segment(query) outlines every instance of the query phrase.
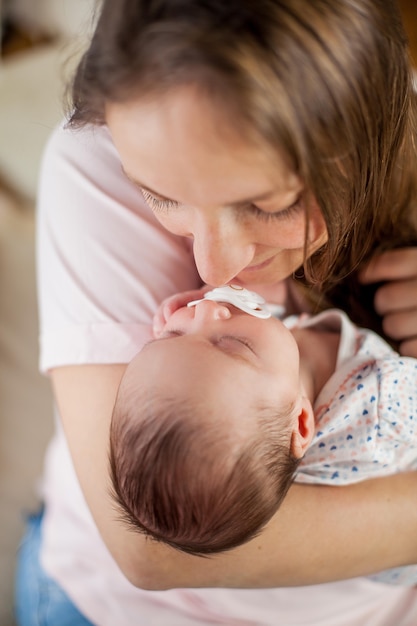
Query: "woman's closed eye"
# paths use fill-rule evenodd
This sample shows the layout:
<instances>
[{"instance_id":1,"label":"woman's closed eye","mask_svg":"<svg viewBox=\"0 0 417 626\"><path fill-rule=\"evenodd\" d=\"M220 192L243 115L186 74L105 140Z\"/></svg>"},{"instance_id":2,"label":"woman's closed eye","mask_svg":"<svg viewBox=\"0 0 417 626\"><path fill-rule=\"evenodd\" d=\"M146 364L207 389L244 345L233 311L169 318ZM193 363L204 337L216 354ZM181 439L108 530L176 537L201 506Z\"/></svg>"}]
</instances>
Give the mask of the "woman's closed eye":
<instances>
[{"instance_id":1,"label":"woman's closed eye","mask_svg":"<svg viewBox=\"0 0 417 626\"><path fill-rule=\"evenodd\" d=\"M179 206L178 202L154 195L147 190L143 188L140 189L145 200L148 204L151 209L155 211L163 211L171 208L175 208Z\"/></svg>"},{"instance_id":2,"label":"woman's closed eye","mask_svg":"<svg viewBox=\"0 0 417 626\"><path fill-rule=\"evenodd\" d=\"M303 209L302 194L300 194L294 203L288 207L277 211L267 211L252 203L247 203L240 206L236 206L236 210L245 216L251 215L262 221L281 220L289 219L297 214ZM182 206L179 202L156 195L152 193L147 189L141 188L142 195L152 210L156 212L163 212L173 208L177 208Z\"/></svg>"},{"instance_id":3,"label":"woman's closed eye","mask_svg":"<svg viewBox=\"0 0 417 626\"><path fill-rule=\"evenodd\" d=\"M257 218L263 221L280 220L290 219L292 217L299 214L303 210L302 195L300 194L295 202L288 207L274 212L265 211L254 204L250 205L247 210L251 212Z\"/></svg>"}]
</instances>

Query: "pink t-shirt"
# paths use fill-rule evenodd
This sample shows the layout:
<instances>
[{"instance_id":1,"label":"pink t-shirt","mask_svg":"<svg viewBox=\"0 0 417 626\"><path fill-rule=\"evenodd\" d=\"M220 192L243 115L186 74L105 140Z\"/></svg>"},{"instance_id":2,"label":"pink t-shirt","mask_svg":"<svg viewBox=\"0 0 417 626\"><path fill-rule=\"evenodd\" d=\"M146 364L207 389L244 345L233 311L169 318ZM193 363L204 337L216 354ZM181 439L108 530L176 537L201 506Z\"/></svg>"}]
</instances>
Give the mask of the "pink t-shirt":
<instances>
[{"instance_id":1,"label":"pink t-shirt","mask_svg":"<svg viewBox=\"0 0 417 626\"><path fill-rule=\"evenodd\" d=\"M189 243L164 231L146 206L139 190L123 175L118 157L106 128L91 128L77 131L58 129L52 137L45 155L40 186L38 221L38 251L41 363L42 371L61 365L95 363L127 363L149 337L152 317L159 302L172 293L196 287L199 283ZM80 489L58 418L56 432L47 452L43 484L43 495L46 505L42 562L47 572L58 581L86 617L99 626L202 626L211 624L257 626L400 626L417 625L417 589L380 585L365 578L304 588L252 590L209 589L148 592L134 588L122 575L99 535Z\"/></svg>"}]
</instances>

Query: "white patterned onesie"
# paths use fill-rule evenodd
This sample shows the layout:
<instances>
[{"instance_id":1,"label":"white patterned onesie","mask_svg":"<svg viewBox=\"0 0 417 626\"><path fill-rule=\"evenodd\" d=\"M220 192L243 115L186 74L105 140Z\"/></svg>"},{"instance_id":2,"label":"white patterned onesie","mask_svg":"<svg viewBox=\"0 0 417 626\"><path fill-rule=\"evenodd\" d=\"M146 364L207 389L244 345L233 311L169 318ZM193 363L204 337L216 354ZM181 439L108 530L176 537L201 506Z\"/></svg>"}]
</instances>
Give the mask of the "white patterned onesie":
<instances>
[{"instance_id":1,"label":"white patterned onesie","mask_svg":"<svg viewBox=\"0 0 417 626\"><path fill-rule=\"evenodd\" d=\"M340 341L335 372L323 387L314 404L316 427L315 435L299 467L296 478L297 482L334 485L344 485L367 479L417 468L417 359L400 356L384 341L372 331L356 328L342 311L331 310L309 319L290 317L285 322L287 326L312 327L340 332ZM381 582L406 585L417 585L417 565L382 572L373 578Z\"/></svg>"}]
</instances>

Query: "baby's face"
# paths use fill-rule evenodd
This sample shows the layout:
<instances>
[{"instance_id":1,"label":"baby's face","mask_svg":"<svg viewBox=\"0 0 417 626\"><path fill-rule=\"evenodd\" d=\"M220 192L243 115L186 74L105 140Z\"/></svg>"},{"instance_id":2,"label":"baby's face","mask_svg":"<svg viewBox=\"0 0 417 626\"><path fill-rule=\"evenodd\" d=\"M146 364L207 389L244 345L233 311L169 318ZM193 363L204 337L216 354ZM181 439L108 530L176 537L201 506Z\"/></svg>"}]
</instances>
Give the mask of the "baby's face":
<instances>
[{"instance_id":1,"label":"baby's face","mask_svg":"<svg viewBox=\"0 0 417 626\"><path fill-rule=\"evenodd\" d=\"M208 401L211 396L218 406L224 404L224 415L229 415L231 401L241 415L249 405L295 408L300 394L299 355L297 344L291 333L280 321L273 318L262 319L246 314L231 305L204 300L192 307L186 307L176 310L168 320L160 338L147 345L138 356L138 365L141 369L140 379L160 380L162 376L165 385L172 388L173 393L197 394Z\"/></svg>"}]
</instances>

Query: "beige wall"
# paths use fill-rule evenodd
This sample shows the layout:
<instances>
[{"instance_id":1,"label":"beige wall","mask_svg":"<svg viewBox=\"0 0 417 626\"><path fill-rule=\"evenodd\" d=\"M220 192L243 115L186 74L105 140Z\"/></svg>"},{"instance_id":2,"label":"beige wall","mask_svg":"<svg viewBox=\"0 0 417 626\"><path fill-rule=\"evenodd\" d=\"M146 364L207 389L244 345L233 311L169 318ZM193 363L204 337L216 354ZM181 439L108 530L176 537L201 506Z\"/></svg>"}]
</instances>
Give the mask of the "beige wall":
<instances>
[{"instance_id":1,"label":"beige wall","mask_svg":"<svg viewBox=\"0 0 417 626\"><path fill-rule=\"evenodd\" d=\"M17 20L28 28L41 32L47 31L53 33L60 33L69 36L78 35L80 31L84 31L90 28L91 18L95 4L94 0L13 0L10 4L3 0L3 4Z\"/></svg>"}]
</instances>

